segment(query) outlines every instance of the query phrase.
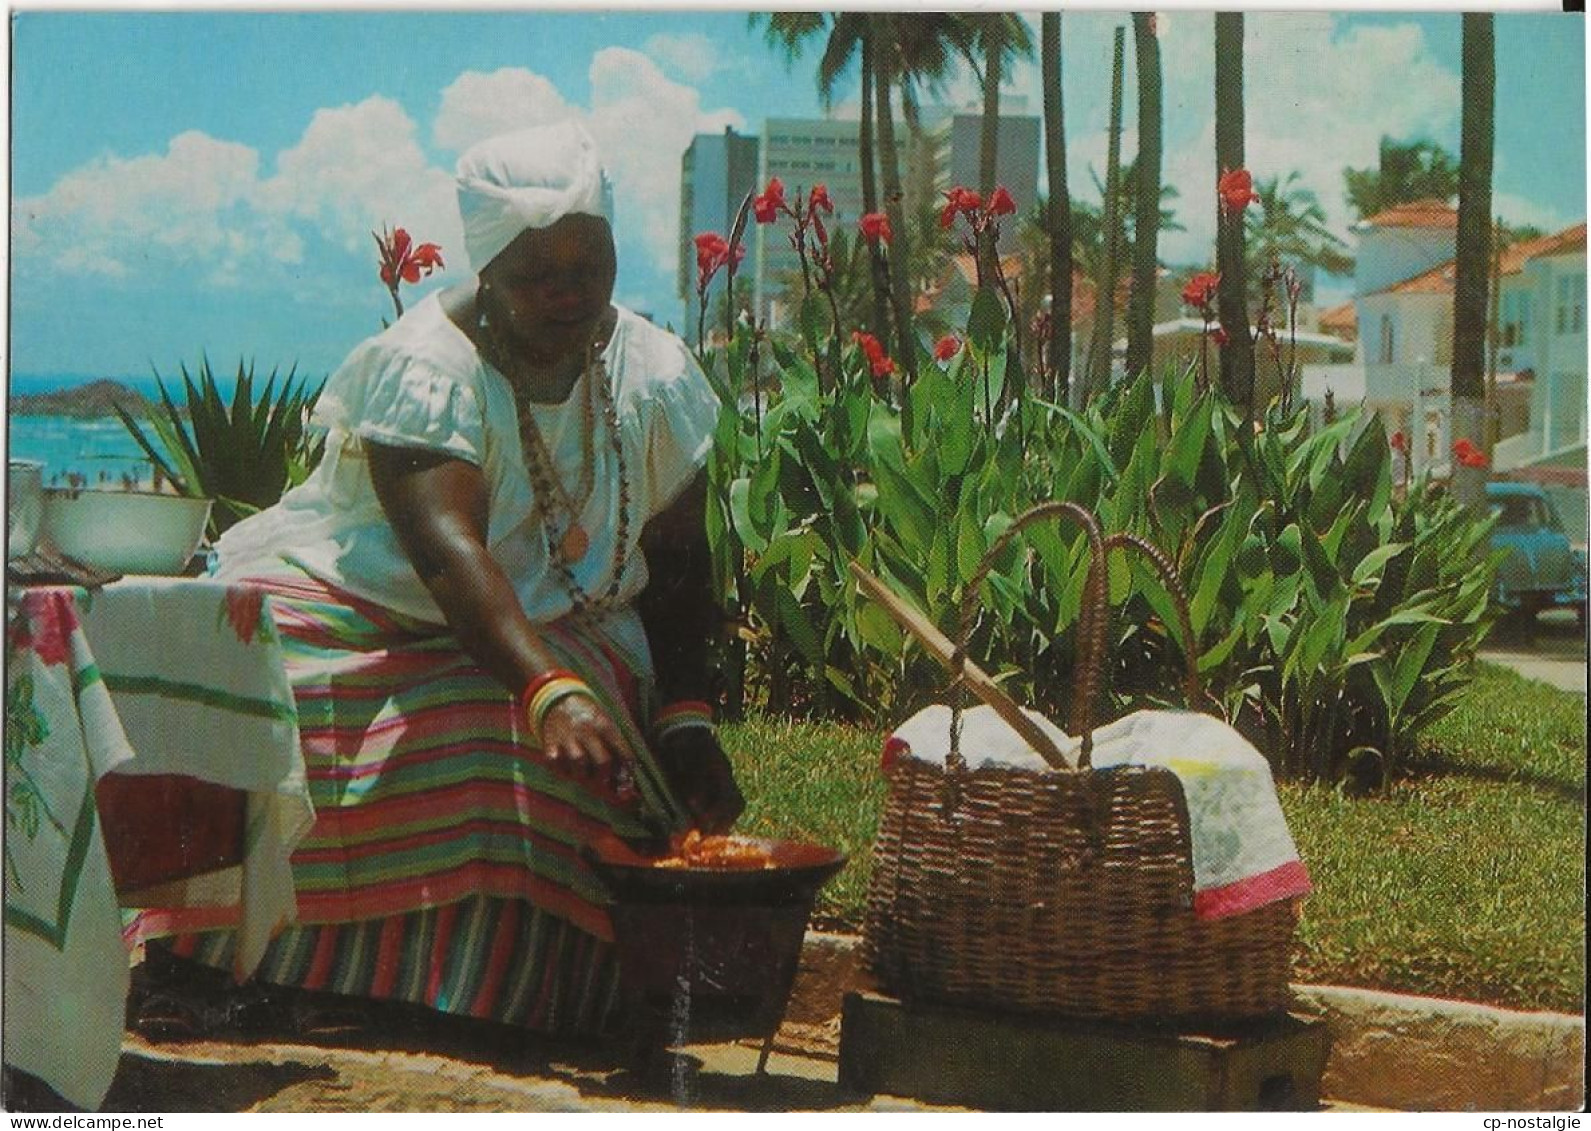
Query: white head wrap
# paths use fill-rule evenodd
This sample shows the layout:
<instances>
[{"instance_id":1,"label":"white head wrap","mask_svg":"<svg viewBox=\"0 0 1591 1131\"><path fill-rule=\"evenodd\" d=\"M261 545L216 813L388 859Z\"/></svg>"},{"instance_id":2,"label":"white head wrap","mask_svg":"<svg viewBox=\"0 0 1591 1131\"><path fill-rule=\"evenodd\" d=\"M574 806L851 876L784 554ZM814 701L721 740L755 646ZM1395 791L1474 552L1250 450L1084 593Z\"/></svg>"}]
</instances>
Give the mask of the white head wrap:
<instances>
[{"instance_id":1,"label":"white head wrap","mask_svg":"<svg viewBox=\"0 0 1591 1131\"><path fill-rule=\"evenodd\" d=\"M457 165L457 193L471 267L478 272L527 228L543 228L572 213L607 218L607 190L595 143L583 126L572 120L508 133L479 143L464 153Z\"/></svg>"}]
</instances>

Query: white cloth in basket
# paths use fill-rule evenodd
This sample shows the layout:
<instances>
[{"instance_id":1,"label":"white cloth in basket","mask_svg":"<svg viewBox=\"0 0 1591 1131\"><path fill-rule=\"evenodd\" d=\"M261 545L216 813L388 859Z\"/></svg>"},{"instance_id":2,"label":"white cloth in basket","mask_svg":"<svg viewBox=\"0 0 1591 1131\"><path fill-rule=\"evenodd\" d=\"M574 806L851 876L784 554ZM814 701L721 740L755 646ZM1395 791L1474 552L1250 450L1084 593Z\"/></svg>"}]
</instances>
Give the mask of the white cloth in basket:
<instances>
[{"instance_id":1,"label":"white cloth in basket","mask_svg":"<svg viewBox=\"0 0 1591 1131\"><path fill-rule=\"evenodd\" d=\"M1123 765L1162 766L1177 775L1185 794L1189 815L1195 915L1211 919L1246 912L1275 900L1303 896L1312 889L1308 873L1298 855L1277 798L1270 769L1262 755L1234 729L1218 718L1193 712L1146 709L1095 730L1091 763L1097 770ZM961 749L970 769L1003 766L1041 772L1056 772L989 707L980 705L964 711ZM886 762L905 755L943 767L949 752L950 707L934 704L906 720L886 742ZM1049 734L1074 766L1081 742L1033 710L1025 712Z\"/></svg>"}]
</instances>

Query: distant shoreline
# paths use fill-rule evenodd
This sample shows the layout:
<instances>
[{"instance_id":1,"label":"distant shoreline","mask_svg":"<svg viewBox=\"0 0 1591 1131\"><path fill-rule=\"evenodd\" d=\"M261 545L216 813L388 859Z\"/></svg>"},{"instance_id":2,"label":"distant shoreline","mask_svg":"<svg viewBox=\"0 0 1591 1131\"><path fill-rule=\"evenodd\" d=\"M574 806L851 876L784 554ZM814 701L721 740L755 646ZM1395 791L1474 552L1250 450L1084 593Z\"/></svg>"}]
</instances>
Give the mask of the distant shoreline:
<instances>
[{"instance_id":1,"label":"distant shoreline","mask_svg":"<svg viewBox=\"0 0 1591 1131\"><path fill-rule=\"evenodd\" d=\"M39 393L19 394L8 397L6 407L8 416L52 416L79 419L116 418L118 406L134 418L148 418L153 406L143 394L117 381L101 379L83 385Z\"/></svg>"}]
</instances>

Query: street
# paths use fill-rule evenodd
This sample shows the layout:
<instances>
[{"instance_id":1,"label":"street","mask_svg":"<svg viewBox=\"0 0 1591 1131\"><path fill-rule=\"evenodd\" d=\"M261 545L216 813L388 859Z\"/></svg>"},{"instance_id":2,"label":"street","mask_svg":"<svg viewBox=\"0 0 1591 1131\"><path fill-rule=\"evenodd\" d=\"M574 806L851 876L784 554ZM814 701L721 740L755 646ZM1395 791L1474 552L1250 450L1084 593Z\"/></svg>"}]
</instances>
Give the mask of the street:
<instances>
[{"instance_id":1,"label":"street","mask_svg":"<svg viewBox=\"0 0 1591 1131\"><path fill-rule=\"evenodd\" d=\"M1539 615L1533 626L1511 622L1498 625L1479 653L1482 659L1511 668L1525 677L1545 682L1559 689L1585 695L1587 691L1587 636L1577 624L1574 612L1556 610Z\"/></svg>"}]
</instances>

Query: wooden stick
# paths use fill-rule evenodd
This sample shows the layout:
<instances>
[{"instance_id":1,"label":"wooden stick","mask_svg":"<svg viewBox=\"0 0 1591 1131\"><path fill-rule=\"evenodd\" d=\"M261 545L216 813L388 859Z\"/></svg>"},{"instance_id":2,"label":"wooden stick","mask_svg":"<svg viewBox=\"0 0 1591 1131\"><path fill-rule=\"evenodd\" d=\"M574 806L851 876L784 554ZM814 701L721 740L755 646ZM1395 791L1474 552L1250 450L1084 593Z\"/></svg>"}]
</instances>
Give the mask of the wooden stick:
<instances>
[{"instance_id":1,"label":"wooden stick","mask_svg":"<svg viewBox=\"0 0 1591 1131\"><path fill-rule=\"evenodd\" d=\"M964 659L962 676L971 690L1054 768L1071 771L1075 769L1045 730L1039 726L996 683L987 673L969 659ZM848 565L862 592L882 606L900 626L918 640L929 654L954 674L955 645L922 613L894 592L880 579L853 560Z\"/></svg>"}]
</instances>

